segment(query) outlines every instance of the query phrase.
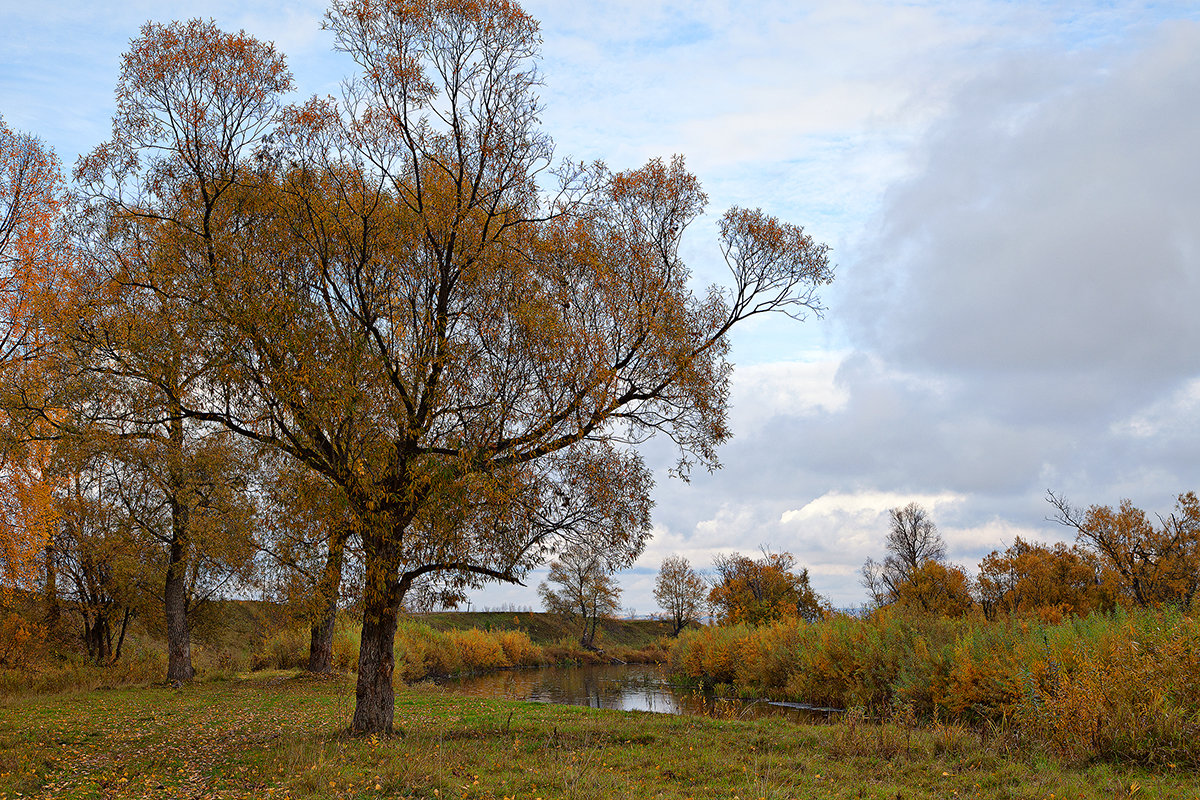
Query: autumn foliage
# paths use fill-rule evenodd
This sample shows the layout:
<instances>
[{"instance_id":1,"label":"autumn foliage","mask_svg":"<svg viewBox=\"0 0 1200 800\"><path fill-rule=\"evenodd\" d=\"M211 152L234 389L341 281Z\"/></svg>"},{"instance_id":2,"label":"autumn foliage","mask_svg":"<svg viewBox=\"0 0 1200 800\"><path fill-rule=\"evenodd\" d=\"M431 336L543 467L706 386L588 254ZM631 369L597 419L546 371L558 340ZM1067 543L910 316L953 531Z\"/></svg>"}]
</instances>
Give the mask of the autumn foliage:
<instances>
[{"instance_id":1,"label":"autumn foliage","mask_svg":"<svg viewBox=\"0 0 1200 800\"><path fill-rule=\"evenodd\" d=\"M41 358L47 343L46 325L59 313L60 304L69 301L64 267L67 261L62 240L62 217L65 189L57 158L36 137L10 129L0 116L0 395L0 519L0 593L16 587L29 588L40 567L58 512L52 496L57 482L51 466L51 448L39 439L45 432L40 426L28 428L7 411L23 399L13 387L29 381L40 382Z\"/></svg>"},{"instance_id":2,"label":"autumn foliage","mask_svg":"<svg viewBox=\"0 0 1200 800\"><path fill-rule=\"evenodd\" d=\"M1193 618L1174 611L1119 613L1047 624L1034 618L991 623L976 616L955 618L905 612L889 606L864 620L838 615L808 625L783 622L761 626L707 627L682 633L670 653L670 667L676 675L740 694L850 709L857 707L885 716L907 707L920 716L981 726L996 735L1070 760L1113 759L1158 764L1200 764L1200 672L1197 668L1200 628Z\"/></svg>"},{"instance_id":3,"label":"autumn foliage","mask_svg":"<svg viewBox=\"0 0 1200 800\"><path fill-rule=\"evenodd\" d=\"M750 316L778 311L798 318L821 309L817 291L833 279L825 245L757 209L730 208L717 224L717 241L730 270L729 285L696 295L679 251L682 234L705 210L707 198L680 156L622 170L555 159L552 139L539 125L538 23L515 4L500 0L398 3L381 0L334 0L325 19L336 48L358 65L338 99L316 97L288 106L293 77L275 46L200 20L145 25L121 61L111 138L78 161L70 250L81 291L69 314L49 313L25 287L45 285L57 183L22 179L31 191L6 205L4 296L19 323L6 332L6 357L32 358L43 329L55 358L39 362L47 381L23 380L21 406L57 438L82 436L118 457L120 473L162 514L132 527L161 559L160 584L170 641L169 679L191 678L188 619L197 597L195 565L216 563L229 576L254 538L235 523L252 519L250 478L259 462L289 463L344 502L347 524L361 561L362 627L355 730L384 733L391 728L394 628L408 593L432 580L451 593L492 580L515 581L571 544L605 548L612 569L633 562L649 533L649 474L632 445L664 435L678 448L677 472L718 466L717 449L727 438L728 331ZM310 584L324 626L337 593L336 547L315 546L329 570ZM11 529L39 526L36 463ZM13 565L26 565L41 536L7 536ZM50 175L35 158L23 175Z\"/></svg>"},{"instance_id":4,"label":"autumn foliage","mask_svg":"<svg viewBox=\"0 0 1200 800\"><path fill-rule=\"evenodd\" d=\"M1050 546L1027 542L1018 537L1005 551L994 551L982 560L979 568L978 587L979 599L984 613L990 617L1001 615L1037 615L1049 620L1071 615L1085 616L1089 613L1111 609L1115 601L1114 588L1102 578L1095 557L1088 551L1060 543Z\"/></svg>"},{"instance_id":5,"label":"autumn foliage","mask_svg":"<svg viewBox=\"0 0 1200 800\"><path fill-rule=\"evenodd\" d=\"M766 551L759 560L735 553L716 559L714 568L716 576L708 599L722 625L742 623L757 625L783 619L814 621L822 615L822 600L810 586L807 568L794 571L797 562L792 554Z\"/></svg>"}]
</instances>

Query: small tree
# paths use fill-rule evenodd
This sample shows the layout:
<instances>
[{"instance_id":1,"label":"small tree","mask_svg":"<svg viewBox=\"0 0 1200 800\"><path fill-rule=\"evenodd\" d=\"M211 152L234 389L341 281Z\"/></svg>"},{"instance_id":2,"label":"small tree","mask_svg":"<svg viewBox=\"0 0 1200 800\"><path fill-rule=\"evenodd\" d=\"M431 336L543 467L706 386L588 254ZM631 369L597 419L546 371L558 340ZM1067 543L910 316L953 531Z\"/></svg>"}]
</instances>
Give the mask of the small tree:
<instances>
[{"instance_id":1,"label":"small tree","mask_svg":"<svg viewBox=\"0 0 1200 800\"><path fill-rule=\"evenodd\" d=\"M603 617L610 617L618 611L621 591L608 570L603 553L578 543L570 547L551 563L548 581L541 583L537 589L547 611L582 620L580 643L584 648L594 649L597 621Z\"/></svg>"},{"instance_id":2,"label":"small tree","mask_svg":"<svg viewBox=\"0 0 1200 800\"><path fill-rule=\"evenodd\" d=\"M947 566L937 561L927 560L923 565L912 572L897 587L894 603L899 607L932 615L955 617L965 615L973 606L970 579L963 570L953 565Z\"/></svg>"},{"instance_id":3,"label":"small tree","mask_svg":"<svg viewBox=\"0 0 1200 800\"><path fill-rule=\"evenodd\" d=\"M716 576L708 601L716 610L722 624L744 623L758 625L790 616L812 622L822 616L822 598L810 587L808 570L792 571L797 562L791 553L773 553L766 551L762 558L756 560L736 553L716 558L714 564Z\"/></svg>"},{"instance_id":4,"label":"small tree","mask_svg":"<svg viewBox=\"0 0 1200 800\"><path fill-rule=\"evenodd\" d=\"M698 573L692 569L688 560L682 556L669 556L663 561L656 579L654 594L655 598L672 623L672 636L676 636L687 625L699 619L708 590L708 586Z\"/></svg>"},{"instance_id":5,"label":"small tree","mask_svg":"<svg viewBox=\"0 0 1200 800\"><path fill-rule=\"evenodd\" d=\"M1122 500L1117 510L1107 506L1092 506L1085 512L1071 507L1065 498L1049 492L1047 500L1058 510L1054 520L1077 530L1079 543L1096 555L1103 569L1116 583L1124 600L1143 607L1167 603L1190 604L1200 588L1200 500L1193 492L1178 495L1175 511L1167 517L1159 516L1157 525L1150 521L1144 511L1133 506L1128 499Z\"/></svg>"},{"instance_id":6,"label":"small tree","mask_svg":"<svg viewBox=\"0 0 1200 800\"><path fill-rule=\"evenodd\" d=\"M926 510L914 502L902 508L894 508L889 511L889 530L886 541L887 555L882 564L869 557L861 570L862 584L868 591L877 607L896 601L900 586L908 581L914 573L930 561L942 563L946 556L946 545Z\"/></svg>"},{"instance_id":7,"label":"small tree","mask_svg":"<svg viewBox=\"0 0 1200 800\"><path fill-rule=\"evenodd\" d=\"M1065 614L1086 615L1092 611L1110 608L1114 600L1112 586L1101 579L1099 563L1093 554L1077 546L1070 547L1060 542L1052 547L1018 538L1004 551L993 551L979 563L978 596L985 615L990 618L1004 615L1033 613L1046 618L1055 618Z\"/></svg>"}]
</instances>

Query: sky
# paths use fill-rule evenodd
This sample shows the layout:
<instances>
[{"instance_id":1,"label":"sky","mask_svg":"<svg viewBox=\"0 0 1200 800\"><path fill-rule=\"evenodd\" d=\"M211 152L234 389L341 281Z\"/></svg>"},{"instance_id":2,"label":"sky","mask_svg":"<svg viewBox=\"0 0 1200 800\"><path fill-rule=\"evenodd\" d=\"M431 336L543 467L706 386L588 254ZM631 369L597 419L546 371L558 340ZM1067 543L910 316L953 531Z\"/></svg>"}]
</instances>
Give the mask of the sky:
<instances>
[{"instance_id":1,"label":"sky","mask_svg":"<svg viewBox=\"0 0 1200 800\"><path fill-rule=\"evenodd\" d=\"M809 569L813 586L839 608L865 601L857 570L868 557L882 557L888 509L915 501L927 507L948 545L949 559L973 572L981 556L1021 538L1069 542L1071 532L1048 521L1047 489L1084 506L1129 500L1153 513L1169 513L1179 492L1200 489L1200 207L1200 7L1197 3L817 0L530 2L523 7L542 23L543 121L561 156L603 160L617 170L681 152L709 195L708 212L689 229L683 250L699 288L724 280L714 222L728 206L761 207L831 246L837 278L821 295L827 310L821 318L753 320L733 331L732 440L721 450L722 470L683 482L666 475L674 454L662 441L642 448L655 473L655 535L635 568L618 575L627 611L654 613L653 578L663 557L680 553L703 571L717 553L787 550ZM120 56L143 22L202 17L274 42L287 56L302 96L334 93L352 68L320 28L320 2L0 2L0 111L9 125L39 135L69 166L108 135ZM490 586L471 597L473 608L538 607L536 572L525 587Z\"/></svg>"}]
</instances>

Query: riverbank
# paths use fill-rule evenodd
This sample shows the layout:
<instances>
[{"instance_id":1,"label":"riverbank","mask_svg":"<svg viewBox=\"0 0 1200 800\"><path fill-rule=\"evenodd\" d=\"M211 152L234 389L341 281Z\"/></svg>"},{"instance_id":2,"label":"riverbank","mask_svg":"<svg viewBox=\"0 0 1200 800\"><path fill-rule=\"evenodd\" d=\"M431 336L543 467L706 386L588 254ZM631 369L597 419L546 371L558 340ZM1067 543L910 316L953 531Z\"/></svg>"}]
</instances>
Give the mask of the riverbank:
<instances>
[{"instance_id":1,"label":"riverbank","mask_svg":"<svg viewBox=\"0 0 1200 800\"><path fill-rule=\"evenodd\" d=\"M343 733L355 699L352 677L316 680L292 673L259 674L244 680L202 683L179 690L161 687L129 688L4 701L0 708L0 800L23 797L385 798L607 798L611 797L842 798L1086 798L1200 798L1198 776L1167 768L1154 772L1106 763L1068 769L1043 758L1020 756L1003 740L986 741L961 726L869 726L854 722L813 726L768 719L750 721L609 711L470 698L424 684L397 693L396 722L405 735L386 739L348 737Z\"/></svg>"}]
</instances>

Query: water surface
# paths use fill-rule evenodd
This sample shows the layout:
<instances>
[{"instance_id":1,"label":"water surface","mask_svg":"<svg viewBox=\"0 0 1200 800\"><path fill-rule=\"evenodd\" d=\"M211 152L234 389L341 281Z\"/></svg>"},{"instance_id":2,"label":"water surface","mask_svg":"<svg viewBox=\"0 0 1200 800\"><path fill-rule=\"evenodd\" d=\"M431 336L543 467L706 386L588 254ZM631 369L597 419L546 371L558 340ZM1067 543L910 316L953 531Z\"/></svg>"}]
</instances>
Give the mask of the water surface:
<instances>
[{"instance_id":1,"label":"water surface","mask_svg":"<svg viewBox=\"0 0 1200 800\"><path fill-rule=\"evenodd\" d=\"M634 664L510 670L443 681L443 685L456 692L471 696L534 702L587 706L595 708L675 714L693 714L726 718L750 718L762 716L782 716L806 723L825 721L834 709L817 709L799 704L780 704L721 697L671 683L662 667Z\"/></svg>"}]
</instances>

